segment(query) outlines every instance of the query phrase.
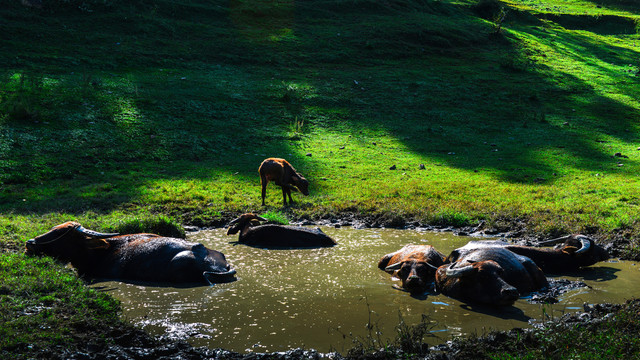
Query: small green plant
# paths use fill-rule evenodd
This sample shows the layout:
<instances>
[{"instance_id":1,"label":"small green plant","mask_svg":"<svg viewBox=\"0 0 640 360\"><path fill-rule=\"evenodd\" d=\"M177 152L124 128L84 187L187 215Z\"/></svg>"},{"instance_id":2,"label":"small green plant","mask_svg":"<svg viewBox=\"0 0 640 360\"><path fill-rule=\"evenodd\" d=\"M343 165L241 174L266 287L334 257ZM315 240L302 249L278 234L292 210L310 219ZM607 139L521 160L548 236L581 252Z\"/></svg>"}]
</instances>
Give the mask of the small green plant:
<instances>
[{"instance_id":1,"label":"small green plant","mask_svg":"<svg viewBox=\"0 0 640 360\"><path fill-rule=\"evenodd\" d=\"M494 35L501 34L502 32L502 26L508 13L508 10L501 6L498 12L498 13L493 16L493 28L494 26L493 33Z\"/></svg>"},{"instance_id":2,"label":"small green plant","mask_svg":"<svg viewBox=\"0 0 640 360\"><path fill-rule=\"evenodd\" d=\"M421 320L418 324L412 325L407 324L404 319L400 310L398 313L399 319L399 323L396 327L397 333L394 345L400 348L404 353L409 354L422 355L428 352L428 345L423 341L427 337L435 337L432 331L434 324L426 314L421 314Z\"/></svg>"},{"instance_id":3,"label":"small green plant","mask_svg":"<svg viewBox=\"0 0 640 360\"><path fill-rule=\"evenodd\" d=\"M0 116L6 121L13 121L17 122L28 121L34 121L39 118L40 110L40 103L44 96L41 78L23 73L18 73L5 80L4 83L0 83Z\"/></svg>"},{"instance_id":4,"label":"small green plant","mask_svg":"<svg viewBox=\"0 0 640 360\"><path fill-rule=\"evenodd\" d=\"M304 120L305 119L301 119L296 116L294 120L290 123L289 128L289 139L293 140L297 140L301 138L303 136Z\"/></svg>"},{"instance_id":5,"label":"small green plant","mask_svg":"<svg viewBox=\"0 0 640 360\"><path fill-rule=\"evenodd\" d=\"M343 334L344 338L350 337L353 347L347 351L347 359L365 359L369 358L370 354L375 353L376 359L384 359L413 358L428 353L428 345L423 341L427 337L436 337L431 331L434 326L428 315L422 314L420 322L414 325L408 324L399 310L398 315L398 324L395 328L396 332L394 339L384 338L378 322L374 317L376 314L371 308L367 296L362 297L366 304L368 316L368 320L365 326L367 330L367 335L360 337L350 333L349 335Z\"/></svg>"},{"instance_id":6,"label":"small green plant","mask_svg":"<svg viewBox=\"0 0 640 360\"><path fill-rule=\"evenodd\" d=\"M268 211L260 215L260 216L266 219L270 222L285 225L289 224L289 221L287 217L283 213L276 211Z\"/></svg>"}]
</instances>

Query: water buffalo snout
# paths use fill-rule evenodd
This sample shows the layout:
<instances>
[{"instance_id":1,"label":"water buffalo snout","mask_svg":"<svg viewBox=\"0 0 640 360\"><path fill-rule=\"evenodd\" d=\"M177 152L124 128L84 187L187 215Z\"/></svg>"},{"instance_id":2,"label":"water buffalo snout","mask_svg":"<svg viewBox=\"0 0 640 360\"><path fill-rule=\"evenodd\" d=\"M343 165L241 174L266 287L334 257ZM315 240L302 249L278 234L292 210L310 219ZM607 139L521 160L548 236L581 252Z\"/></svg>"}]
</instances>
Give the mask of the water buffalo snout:
<instances>
[{"instance_id":1,"label":"water buffalo snout","mask_svg":"<svg viewBox=\"0 0 640 360\"><path fill-rule=\"evenodd\" d=\"M35 252L35 250L36 244L35 239L31 239L27 241L25 245L27 254L31 254L31 253Z\"/></svg>"},{"instance_id":2,"label":"water buffalo snout","mask_svg":"<svg viewBox=\"0 0 640 360\"><path fill-rule=\"evenodd\" d=\"M520 295L517 289L513 287L509 287L507 288L503 288L501 291L501 302L505 303L509 303L509 304L514 302L518 299Z\"/></svg>"}]
</instances>

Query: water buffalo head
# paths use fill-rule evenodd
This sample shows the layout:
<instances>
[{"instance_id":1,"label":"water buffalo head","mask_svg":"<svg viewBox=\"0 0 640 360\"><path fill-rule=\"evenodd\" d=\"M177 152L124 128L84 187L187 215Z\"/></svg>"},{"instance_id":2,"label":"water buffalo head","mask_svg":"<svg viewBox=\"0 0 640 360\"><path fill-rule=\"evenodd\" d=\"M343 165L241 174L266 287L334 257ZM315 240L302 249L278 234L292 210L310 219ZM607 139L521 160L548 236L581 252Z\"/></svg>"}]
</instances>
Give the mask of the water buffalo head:
<instances>
[{"instance_id":1,"label":"water buffalo head","mask_svg":"<svg viewBox=\"0 0 640 360\"><path fill-rule=\"evenodd\" d=\"M412 294L421 294L428 290L430 284L432 284L437 268L424 260L409 259L389 265L383 269L387 272L400 279L402 283L402 287Z\"/></svg>"},{"instance_id":2,"label":"water buffalo head","mask_svg":"<svg viewBox=\"0 0 640 360\"><path fill-rule=\"evenodd\" d=\"M483 260L485 261L469 262L463 261L445 265L439 267L436 273L436 283L438 288L449 296L460 299L468 299L480 303L492 304L505 306L513 304L520 296L518 290L503 279L505 271L496 261L490 260Z\"/></svg>"},{"instance_id":3,"label":"water buffalo head","mask_svg":"<svg viewBox=\"0 0 640 360\"><path fill-rule=\"evenodd\" d=\"M266 221L268 220L252 213L246 213L235 219L229 223L229 227L226 235L232 235L237 233L251 226L260 225L260 221Z\"/></svg>"},{"instance_id":4,"label":"water buffalo head","mask_svg":"<svg viewBox=\"0 0 640 360\"><path fill-rule=\"evenodd\" d=\"M25 245L27 255L39 255L44 254L58 259L64 261L70 261L80 254L88 250L92 250L105 249L109 248L109 243L103 239L119 235L116 233L100 233L83 228L79 223L70 221L53 227L50 231L27 241Z\"/></svg>"},{"instance_id":5,"label":"water buffalo head","mask_svg":"<svg viewBox=\"0 0 640 360\"><path fill-rule=\"evenodd\" d=\"M555 247L556 249L567 255L571 256L578 263L579 267L588 266L592 265L600 261L604 261L609 259L609 255L607 251L588 237L580 234L574 234L538 243L541 245L551 245L563 243Z\"/></svg>"}]
</instances>

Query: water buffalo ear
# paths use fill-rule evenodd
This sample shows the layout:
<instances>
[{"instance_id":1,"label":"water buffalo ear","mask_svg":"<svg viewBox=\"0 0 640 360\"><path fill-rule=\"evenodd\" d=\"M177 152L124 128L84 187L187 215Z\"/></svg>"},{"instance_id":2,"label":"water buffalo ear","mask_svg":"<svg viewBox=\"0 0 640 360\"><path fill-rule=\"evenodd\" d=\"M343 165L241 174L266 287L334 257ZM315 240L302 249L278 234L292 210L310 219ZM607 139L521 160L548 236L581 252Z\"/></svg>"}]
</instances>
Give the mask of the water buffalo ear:
<instances>
[{"instance_id":1,"label":"water buffalo ear","mask_svg":"<svg viewBox=\"0 0 640 360\"><path fill-rule=\"evenodd\" d=\"M565 246L562 250L563 253L570 255L574 255L578 248L573 246Z\"/></svg>"},{"instance_id":2,"label":"water buffalo ear","mask_svg":"<svg viewBox=\"0 0 640 360\"><path fill-rule=\"evenodd\" d=\"M256 219L252 219L250 222L251 226L256 226L261 225L260 220Z\"/></svg>"},{"instance_id":3,"label":"water buffalo ear","mask_svg":"<svg viewBox=\"0 0 640 360\"><path fill-rule=\"evenodd\" d=\"M237 227L229 227L228 230L226 234L228 235L232 235L237 233L239 229L239 227L235 226Z\"/></svg>"},{"instance_id":4,"label":"water buffalo ear","mask_svg":"<svg viewBox=\"0 0 640 360\"><path fill-rule=\"evenodd\" d=\"M449 256L445 259L445 263L452 263L456 261L460 258L460 251L457 249L451 252Z\"/></svg>"},{"instance_id":5,"label":"water buffalo ear","mask_svg":"<svg viewBox=\"0 0 640 360\"><path fill-rule=\"evenodd\" d=\"M478 271L478 268L473 266L474 265L468 265L463 267L455 268L453 267L457 264L455 263L454 263L447 266L445 272L446 276L453 278L462 278L462 277L470 275Z\"/></svg>"},{"instance_id":6,"label":"water buffalo ear","mask_svg":"<svg viewBox=\"0 0 640 360\"><path fill-rule=\"evenodd\" d=\"M109 248L110 246L109 242L103 239L91 238L92 239L87 239L85 242L85 246L87 249L94 250L98 250L100 249L105 250Z\"/></svg>"}]
</instances>

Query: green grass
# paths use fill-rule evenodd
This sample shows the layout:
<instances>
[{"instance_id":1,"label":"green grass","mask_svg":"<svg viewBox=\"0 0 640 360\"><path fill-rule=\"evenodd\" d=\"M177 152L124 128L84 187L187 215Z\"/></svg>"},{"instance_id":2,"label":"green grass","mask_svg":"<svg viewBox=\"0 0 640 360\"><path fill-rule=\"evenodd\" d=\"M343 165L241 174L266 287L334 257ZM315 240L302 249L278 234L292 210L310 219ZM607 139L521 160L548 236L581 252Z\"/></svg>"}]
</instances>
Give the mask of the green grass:
<instances>
[{"instance_id":1,"label":"green grass","mask_svg":"<svg viewBox=\"0 0 640 360\"><path fill-rule=\"evenodd\" d=\"M488 359L538 359L543 358L566 359L600 359L604 358L613 359L640 359L640 342L637 337L637 333L640 322L638 310L638 301L634 300L622 305L621 309L612 312L606 321L589 324L577 324L572 326L568 324L555 324L545 329L533 332L533 336L525 336L513 339L498 347L486 352Z\"/></svg>"},{"instance_id":2,"label":"green grass","mask_svg":"<svg viewBox=\"0 0 640 360\"><path fill-rule=\"evenodd\" d=\"M25 353L36 353L51 346L62 345L77 337L78 333L108 324L116 323L120 312L119 303L107 294L86 287L71 270L63 268L52 260L47 258L27 259L23 254L0 254L0 273L3 280L0 289L0 312L2 320L0 328L0 349L14 355Z\"/></svg>"},{"instance_id":3,"label":"green grass","mask_svg":"<svg viewBox=\"0 0 640 360\"><path fill-rule=\"evenodd\" d=\"M607 35L567 29L548 20L514 15L525 7L510 10L498 36L492 23L476 16L472 2L412 1L388 3L358 2L300 2L281 6L243 1L228 9L205 2L158 2L153 8L142 2L127 6L117 1L89 12L60 6L39 13L15 5L5 10L14 20L4 25L12 36L0 61L6 70L0 88L4 112L0 138L3 213L22 214L97 211L107 217L113 212L164 214L193 225L221 224L230 214L260 210L257 166L265 156L287 157L311 182L312 195L289 210L291 218L337 216L347 211L376 216L399 213L418 221L459 225L500 216L527 218L535 231L581 231L585 226L608 232L634 225L638 217L637 150L638 87L637 34ZM278 189L270 186L267 210L280 208ZM86 26L108 29L120 18L118 30L86 32ZM631 16L613 6L621 18ZM611 158L617 152L630 157Z\"/></svg>"},{"instance_id":4,"label":"green grass","mask_svg":"<svg viewBox=\"0 0 640 360\"><path fill-rule=\"evenodd\" d=\"M640 184L637 175L640 170L640 67L637 2L633 1L592 0L410 0L232 1L61 0L45 2L43 10L30 9L13 0L0 9L0 159L0 239L5 249L20 250L25 240L69 219L99 231L175 231L180 225L221 226L242 212L258 212L275 221L353 216L399 226L412 221L445 226L468 226L483 220L492 227L507 231L515 223L524 224L531 235L548 236L572 231L596 234L602 239L621 237L627 244L624 255L633 259L640 255ZM269 156L287 158L310 182L311 196L293 195L297 203L283 209L280 189L269 185L266 208L261 206L258 165Z\"/></svg>"}]
</instances>

